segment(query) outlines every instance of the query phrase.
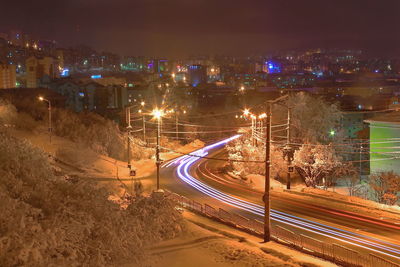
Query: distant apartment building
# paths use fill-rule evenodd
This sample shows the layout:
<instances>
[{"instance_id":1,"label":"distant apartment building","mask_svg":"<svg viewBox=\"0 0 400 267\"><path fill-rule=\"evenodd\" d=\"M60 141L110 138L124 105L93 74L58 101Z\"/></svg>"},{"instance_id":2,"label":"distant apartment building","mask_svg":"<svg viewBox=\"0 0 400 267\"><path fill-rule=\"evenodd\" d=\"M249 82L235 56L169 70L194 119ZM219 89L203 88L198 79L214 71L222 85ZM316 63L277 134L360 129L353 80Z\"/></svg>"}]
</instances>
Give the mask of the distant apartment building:
<instances>
[{"instance_id":1,"label":"distant apartment building","mask_svg":"<svg viewBox=\"0 0 400 267\"><path fill-rule=\"evenodd\" d=\"M1 64L0 62L0 89L4 89L15 88L16 86L16 67L15 65Z\"/></svg>"},{"instance_id":2,"label":"distant apartment building","mask_svg":"<svg viewBox=\"0 0 400 267\"><path fill-rule=\"evenodd\" d=\"M30 56L26 61L26 82L27 88L37 88L39 84L39 80L46 76L51 79L55 78L59 76L58 65L57 60L51 57L38 57Z\"/></svg>"},{"instance_id":3,"label":"distant apartment building","mask_svg":"<svg viewBox=\"0 0 400 267\"><path fill-rule=\"evenodd\" d=\"M65 97L65 106L77 112L86 111L84 110L95 111L99 113L103 113L111 109L123 109L128 104L127 87L116 85L103 85L97 82L97 80L87 80L68 78L61 78L52 82L49 87L52 90Z\"/></svg>"},{"instance_id":4,"label":"distant apartment building","mask_svg":"<svg viewBox=\"0 0 400 267\"><path fill-rule=\"evenodd\" d=\"M188 71L189 79L189 83L193 86L195 87L199 85L199 84L206 83L207 81L207 69L205 66L201 65L190 65Z\"/></svg>"}]
</instances>

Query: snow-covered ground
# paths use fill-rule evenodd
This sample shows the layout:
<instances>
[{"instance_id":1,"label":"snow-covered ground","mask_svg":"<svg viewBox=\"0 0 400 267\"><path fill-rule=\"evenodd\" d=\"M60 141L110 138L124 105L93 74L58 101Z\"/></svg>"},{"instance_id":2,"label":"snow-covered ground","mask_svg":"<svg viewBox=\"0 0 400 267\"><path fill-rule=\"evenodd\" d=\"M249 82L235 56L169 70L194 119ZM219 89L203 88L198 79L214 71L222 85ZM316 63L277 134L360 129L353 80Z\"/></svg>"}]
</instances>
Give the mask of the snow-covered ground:
<instances>
[{"instance_id":1,"label":"snow-covered ground","mask_svg":"<svg viewBox=\"0 0 400 267\"><path fill-rule=\"evenodd\" d=\"M220 233L207 230L194 224L190 223L186 234L172 240L165 241L150 248L148 252L152 255L150 266L254 266L300 266L307 262L309 267L313 264L320 266L335 266L329 262L325 262L272 242L266 245L259 244L259 239L235 230L207 219L185 212L185 217L189 220L195 221L201 224L214 226L214 228L245 237L246 242L239 242ZM70 174L75 174L81 177L114 184L108 188L118 191L119 195L123 194L124 188L115 186L116 182L123 182L129 189L132 181L139 180L146 186L154 188L154 179L141 179L154 173L156 166L153 158L131 162L133 166L137 171L137 175L131 179L128 172L127 163L104 156L84 147L80 147L76 144L66 139L54 136L52 144L48 143L48 136L43 132L35 134L14 130L14 135L20 138L25 138L36 146L56 156L60 148L68 149L62 160L69 161L67 165L59 165ZM400 218L400 210L395 213L396 209L385 207L374 202L322 190L306 188L302 186L295 186L291 192L287 192L284 185L272 179L271 184L274 194L284 194L292 198L308 199L313 202L318 197L318 203L336 208L364 213L369 215L373 214L380 217L396 219ZM264 188L264 176L256 175L249 175L248 179L252 181L251 185L261 192ZM195 142L177 149L181 153L188 153L203 146L203 142ZM160 156L164 161L182 155L178 153L165 152ZM135 266L129 264L125 267ZM264 246L264 251L260 249ZM356 205L347 205L351 203Z\"/></svg>"},{"instance_id":2,"label":"snow-covered ground","mask_svg":"<svg viewBox=\"0 0 400 267\"><path fill-rule=\"evenodd\" d=\"M266 245L260 245L257 238L246 234L243 239L243 233L212 221L198 216L188 212L184 212L184 216L188 221L195 221L197 225L189 222L185 233L179 237L150 246L147 250L148 255L141 265L148 266L193 266L302 266L304 262L316 264L318 266L335 266L331 264L300 253L275 243L270 243ZM71 141L57 137L53 137L53 143L49 143L46 135L28 133L15 130L12 134L17 137L26 139L36 146L53 155L57 155L57 150L61 148L67 148L71 150L66 152L63 159L71 162L59 163L59 170L70 175L77 175L82 178L86 178L101 181L116 181L117 171L120 179L125 183L128 177L126 163L98 154L84 147L79 147ZM149 175L155 170L154 159L137 161L132 164L138 171L136 180ZM200 141L179 148L179 152L188 153L204 145ZM178 153L163 153L162 158L165 160L181 155ZM138 266L137 262L124 265L127 267ZM198 225L208 225L200 228Z\"/></svg>"},{"instance_id":3,"label":"snow-covered ground","mask_svg":"<svg viewBox=\"0 0 400 267\"><path fill-rule=\"evenodd\" d=\"M141 178L149 176L155 172L156 167L154 158L150 159L144 159L136 161L131 160L132 168L136 169L136 176L130 176L127 162L114 159L104 155L99 154L88 148L61 137L53 136L51 144L45 127L40 127L34 132L30 132L13 129L12 132L15 137L27 140L35 146L54 156L62 161L59 166L70 175L76 175L80 177L99 181L107 183L123 182L127 188L131 188L132 182L140 180L145 188L154 188L154 180ZM164 152L159 155L162 160L167 160L183 155L180 153L189 153L204 146L204 143L199 140L195 141L186 145L175 148L176 152ZM113 185L109 188L117 192L121 196L125 191L123 188Z\"/></svg>"},{"instance_id":4,"label":"snow-covered ground","mask_svg":"<svg viewBox=\"0 0 400 267\"><path fill-rule=\"evenodd\" d=\"M332 267L337 265L308 255L303 254L297 251L273 242L267 244L259 243L259 238L244 233L195 214L185 211L183 215L187 220L187 232L179 237L172 240L165 241L148 248L148 252L152 255L150 266L159 267L169 266L174 267L185 267L189 266L194 267L213 266L217 267L240 266L320 266ZM128 264L122 267L134 267Z\"/></svg>"},{"instance_id":5,"label":"snow-covered ground","mask_svg":"<svg viewBox=\"0 0 400 267\"><path fill-rule=\"evenodd\" d=\"M304 185L298 185L292 186L290 191L286 190L286 186L278 181L271 179L271 187L274 194L281 194L291 198L313 201L318 201L319 205L363 214L365 215L372 216L389 220L395 223L400 223L400 206L391 206L382 204L372 201L353 196L348 196L348 189L345 187L336 187L334 193L332 189L328 190L324 190L316 188L311 188ZM261 175L248 175L247 178L252 182L248 185L258 191L263 192L265 183L265 177Z\"/></svg>"}]
</instances>

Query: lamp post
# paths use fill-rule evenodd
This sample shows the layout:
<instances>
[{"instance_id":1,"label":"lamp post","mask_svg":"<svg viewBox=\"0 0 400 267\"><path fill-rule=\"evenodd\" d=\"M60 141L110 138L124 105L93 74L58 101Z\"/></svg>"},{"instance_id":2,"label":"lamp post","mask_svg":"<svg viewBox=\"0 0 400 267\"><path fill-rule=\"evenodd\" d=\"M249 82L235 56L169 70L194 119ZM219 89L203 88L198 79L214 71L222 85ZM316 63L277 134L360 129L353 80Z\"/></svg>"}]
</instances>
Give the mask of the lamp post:
<instances>
[{"instance_id":1,"label":"lamp post","mask_svg":"<svg viewBox=\"0 0 400 267\"><path fill-rule=\"evenodd\" d=\"M176 112L175 115L176 132L176 139L178 142L179 138L179 133L178 118L178 112Z\"/></svg>"},{"instance_id":2,"label":"lamp post","mask_svg":"<svg viewBox=\"0 0 400 267\"><path fill-rule=\"evenodd\" d=\"M161 122L162 117L164 114L164 112L158 108L153 110L152 114L157 121L157 134L156 153L156 157L157 175L157 191L160 189L159 184L160 170L160 166L161 162L159 152L160 154L160 140Z\"/></svg>"},{"instance_id":3,"label":"lamp post","mask_svg":"<svg viewBox=\"0 0 400 267\"><path fill-rule=\"evenodd\" d=\"M127 131L127 164L130 172L131 168L131 159L130 157L131 153L130 148L131 150L130 141L130 135L132 127L131 124L130 111L128 108L127 117L128 122Z\"/></svg>"},{"instance_id":4,"label":"lamp post","mask_svg":"<svg viewBox=\"0 0 400 267\"><path fill-rule=\"evenodd\" d=\"M41 101L44 101L48 103L48 112L49 110L48 115L49 120L48 127L49 137L50 145L52 142L52 119L51 108L51 104L50 100L47 99L41 96L40 96L37 98Z\"/></svg>"},{"instance_id":5,"label":"lamp post","mask_svg":"<svg viewBox=\"0 0 400 267\"><path fill-rule=\"evenodd\" d=\"M142 125L143 133L143 140L145 144L147 144L146 135L146 131L145 118L145 114L146 113L142 112L142 110L139 110L139 113L142 113L142 117L143 127ZM143 101L140 103L143 108L145 106L145 102Z\"/></svg>"},{"instance_id":6,"label":"lamp post","mask_svg":"<svg viewBox=\"0 0 400 267\"><path fill-rule=\"evenodd\" d=\"M127 164L130 171L131 169L131 145L130 147L131 137L130 139L132 129L131 122L131 108L136 107L138 106L136 105L132 106L127 106L126 109L127 134ZM145 103L143 100L140 104L143 108L144 107ZM144 143L145 141L145 128L143 128L144 138ZM144 122L144 113L143 116L143 127L145 127ZM138 113L142 113L142 110L140 109L139 108Z\"/></svg>"}]
</instances>

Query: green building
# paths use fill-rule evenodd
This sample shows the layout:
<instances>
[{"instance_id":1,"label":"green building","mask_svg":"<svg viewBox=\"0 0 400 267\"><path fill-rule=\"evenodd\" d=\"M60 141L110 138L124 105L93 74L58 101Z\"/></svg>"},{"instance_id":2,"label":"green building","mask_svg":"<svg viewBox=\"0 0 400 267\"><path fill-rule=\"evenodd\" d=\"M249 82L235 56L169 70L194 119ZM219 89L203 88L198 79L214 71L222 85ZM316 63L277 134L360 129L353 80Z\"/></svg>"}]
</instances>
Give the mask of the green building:
<instances>
[{"instance_id":1,"label":"green building","mask_svg":"<svg viewBox=\"0 0 400 267\"><path fill-rule=\"evenodd\" d=\"M385 113L375 116L365 122L369 124L370 132L370 165L371 173L374 173L384 171L393 171L400 174L400 111L394 111L396 112Z\"/></svg>"}]
</instances>

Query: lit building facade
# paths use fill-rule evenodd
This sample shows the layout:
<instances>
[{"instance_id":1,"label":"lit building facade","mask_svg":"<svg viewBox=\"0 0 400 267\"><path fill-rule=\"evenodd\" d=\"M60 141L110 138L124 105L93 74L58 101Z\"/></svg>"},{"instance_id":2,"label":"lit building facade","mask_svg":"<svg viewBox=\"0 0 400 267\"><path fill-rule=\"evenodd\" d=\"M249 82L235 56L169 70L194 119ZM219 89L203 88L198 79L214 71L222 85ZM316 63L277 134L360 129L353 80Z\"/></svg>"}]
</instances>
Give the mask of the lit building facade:
<instances>
[{"instance_id":1,"label":"lit building facade","mask_svg":"<svg viewBox=\"0 0 400 267\"><path fill-rule=\"evenodd\" d=\"M26 82L27 88L38 88L38 80L46 76L47 76L51 79L58 77L59 71L57 62L54 58L50 57L44 57L40 58L32 56L26 60Z\"/></svg>"},{"instance_id":2,"label":"lit building facade","mask_svg":"<svg viewBox=\"0 0 400 267\"><path fill-rule=\"evenodd\" d=\"M16 86L16 65L0 64L0 89L4 89L15 88Z\"/></svg>"},{"instance_id":3,"label":"lit building facade","mask_svg":"<svg viewBox=\"0 0 400 267\"><path fill-rule=\"evenodd\" d=\"M189 79L189 83L193 86L195 87L202 83L206 83L207 81L207 69L205 66L201 65L190 65L188 71Z\"/></svg>"}]
</instances>

